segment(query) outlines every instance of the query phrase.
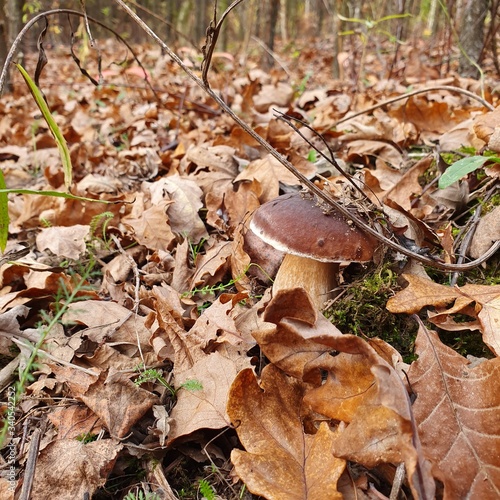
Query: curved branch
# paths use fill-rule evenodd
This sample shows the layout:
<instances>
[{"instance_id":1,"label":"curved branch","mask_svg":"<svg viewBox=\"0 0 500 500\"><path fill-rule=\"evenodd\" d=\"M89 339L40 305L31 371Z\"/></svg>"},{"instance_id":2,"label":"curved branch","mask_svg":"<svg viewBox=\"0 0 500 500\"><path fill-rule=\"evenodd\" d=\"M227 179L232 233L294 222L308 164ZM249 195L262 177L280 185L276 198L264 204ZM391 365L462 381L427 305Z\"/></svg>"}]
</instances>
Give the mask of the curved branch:
<instances>
[{"instance_id":1,"label":"curved branch","mask_svg":"<svg viewBox=\"0 0 500 500\"><path fill-rule=\"evenodd\" d=\"M344 122L361 115L369 113L377 109L401 100L406 99L419 94L437 90L443 90L460 93L465 95L472 99L476 100L479 102L490 111L495 110L494 106L489 103L484 99L470 91L453 86L441 85L416 90L406 94L401 95L377 104L366 109L345 117L338 121L332 126L336 126Z\"/></svg>"}]
</instances>

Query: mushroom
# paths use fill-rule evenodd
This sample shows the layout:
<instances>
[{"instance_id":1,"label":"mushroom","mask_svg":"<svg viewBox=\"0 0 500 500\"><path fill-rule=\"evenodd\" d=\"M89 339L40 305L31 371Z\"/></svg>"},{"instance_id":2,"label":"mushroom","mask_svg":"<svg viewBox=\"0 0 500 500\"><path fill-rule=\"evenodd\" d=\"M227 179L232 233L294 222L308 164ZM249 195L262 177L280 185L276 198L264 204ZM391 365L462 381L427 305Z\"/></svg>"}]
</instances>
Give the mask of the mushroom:
<instances>
[{"instance_id":1,"label":"mushroom","mask_svg":"<svg viewBox=\"0 0 500 500\"><path fill-rule=\"evenodd\" d=\"M325 212L311 195L307 196L298 193L284 195L264 204L256 210L250 224L250 229L265 242L286 254L275 278L273 286L273 293L283 289L302 287L308 292L317 307L321 308L325 301L333 297L338 284L340 262L366 262L371 261L379 242L372 236L365 233L333 208Z\"/></svg>"}]
</instances>

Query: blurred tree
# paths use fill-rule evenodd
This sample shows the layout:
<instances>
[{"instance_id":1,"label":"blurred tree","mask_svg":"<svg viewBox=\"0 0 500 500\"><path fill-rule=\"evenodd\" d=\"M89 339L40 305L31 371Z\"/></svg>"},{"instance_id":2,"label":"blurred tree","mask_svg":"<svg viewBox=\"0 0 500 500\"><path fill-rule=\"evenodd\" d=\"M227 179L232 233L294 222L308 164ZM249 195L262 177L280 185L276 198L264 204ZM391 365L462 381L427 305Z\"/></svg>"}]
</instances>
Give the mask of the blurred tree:
<instances>
[{"instance_id":1,"label":"blurred tree","mask_svg":"<svg viewBox=\"0 0 500 500\"><path fill-rule=\"evenodd\" d=\"M0 0L0 67L3 67L7 54L22 26L22 12L23 0ZM4 86L6 91L12 91L13 87L9 70L9 75Z\"/></svg>"},{"instance_id":2,"label":"blurred tree","mask_svg":"<svg viewBox=\"0 0 500 500\"><path fill-rule=\"evenodd\" d=\"M459 39L461 47L461 52L459 66L459 72L461 76L478 78L480 74L479 65L484 43L484 37L485 21L488 10L488 0L465 0L459 33Z\"/></svg>"}]
</instances>

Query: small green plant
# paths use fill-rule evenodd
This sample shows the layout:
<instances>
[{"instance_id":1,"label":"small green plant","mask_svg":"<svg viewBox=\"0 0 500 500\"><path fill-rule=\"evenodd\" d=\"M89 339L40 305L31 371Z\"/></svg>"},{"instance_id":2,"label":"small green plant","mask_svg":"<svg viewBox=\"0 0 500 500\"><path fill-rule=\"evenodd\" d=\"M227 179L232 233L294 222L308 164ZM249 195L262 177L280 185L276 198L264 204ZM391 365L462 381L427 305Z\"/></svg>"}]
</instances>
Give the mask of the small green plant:
<instances>
[{"instance_id":1,"label":"small green plant","mask_svg":"<svg viewBox=\"0 0 500 500\"><path fill-rule=\"evenodd\" d=\"M300 96L306 91L308 82L313 75L313 72L310 71L306 73L306 74L302 79L298 85L296 86L295 93L298 96Z\"/></svg>"},{"instance_id":2,"label":"small green plant","mask_svg":"<svg viewBox=\"0 0 500 500\"><path fill-rule=\"evenodd\" d=\"M153 492L144 492L143 489L137 487L134 491L129 491L125 497L124 496L124 500L160 500L160 496Z\"/></svg>"},{"instance_id":3,"label":"small green plant","mask_svg":"<svg viewBox=\"0 0 500 500\"><path fill-rule=\"evenodd\" d=\"M80 293L86 289L89 269L73 286L73 288L70 292L65 282L61 279L60 284L54 297L53 308L52 312L42 311L40 313L42 320L37 326L40 333L39 341L35 344L23 339L24 346L31 351L30 356L19 373L19 379L16 383L14 389L14 405L16 405L24 391L26 386L29 382L34 380L33 373L37 366L36 360L39 356L43 356L42 348L46 338L50 331L59 323L71 304L75 302L88 299ZM0 432L0 448L4 442L8 427L4 425Z\"/></svg>"},{"instance_id":4,"label":"small green plant","mask_svg":"<svg viewBox=\"0 0 500 500\"><path fill-rule=\"evenodd\" d=\"M188 380L182 384L177 388L175 388L167 382L163 375L161 371L156 369L145 369L135 381L135 384L139 386L145 383L152 382L158 382L167 389L174 398L178 395L177 394L180 389L185 389L192 392L204 389L202 383L197 380L192 379Z\"/></svg>"},{"instance_id":5,"label":"small green plant","mask_svg":"<svg viewBox=\"0 0 500 500\"><path fill-rule=\"evenodd\" d=\"M188 239L188 243L191 256L192 262L195 262L198 255L201 251L204 245L207 240L203 237L196 245L194 244Z\"/></svg>"},{"instance_id":6,"label":"small green plant","mask_svg":"<svg viewBox=\"0 0 500 500\"><path fill-rule=\"evenodd\" d=\"M316 150L313 149L309 151L307 158L308 161L313 163L317 161L318 159L318 154Z\"/></svg>"},{"instance_id":7,"label":"small green plant","mask_svg":"<svg viewBox=\"0 0 500 500\"><path fill-rule=\"evenodd\" d=\"M461 159L449 166L441 176L438 183L438 188L443 189L458 181L470 173L482 168L486 162L491 161L496 163L500 163L500 157L494 153L486 154L486 153L482 156L472 156Z\"/></svg>"},{"instance_id":8,"label":"small green plant","mask_svg":"<svg viewBox=\"0 0 500 500\"><path fill-rule=\"evenodd\" d=\"M87 444L91 442L96 441L98 435L89 433L85 433L76 437L76 440L82 442L83 444Z\"/></svg>"},{"instance_id":9,"label":"small green plant","mask_svg":"<svg viewBox=\"0 0 500 500\"><path fill-rule=\"evenodd\" d=\"M114 215L112 212L107 211L96 215L91 219L90 225L90 236L92 239L95 238L103 242L106 248L110 247L109 246L109 241L107 235L107 229L110 222L113 219ZM101 236L97 235L99 229L101 229Z\"/></svg>"},{"instance_id":10,"label":"small green plant","mask_svg":"<svg viewBox=\"0 0 500 500\"><path fill-rule=\"evenodd\" d=\"M216 492L212 485L205 479L200 479L198 485L200 493L202 494L204 499L209 500L215 500L216 494Z\"/></svg>"}]
</instances>

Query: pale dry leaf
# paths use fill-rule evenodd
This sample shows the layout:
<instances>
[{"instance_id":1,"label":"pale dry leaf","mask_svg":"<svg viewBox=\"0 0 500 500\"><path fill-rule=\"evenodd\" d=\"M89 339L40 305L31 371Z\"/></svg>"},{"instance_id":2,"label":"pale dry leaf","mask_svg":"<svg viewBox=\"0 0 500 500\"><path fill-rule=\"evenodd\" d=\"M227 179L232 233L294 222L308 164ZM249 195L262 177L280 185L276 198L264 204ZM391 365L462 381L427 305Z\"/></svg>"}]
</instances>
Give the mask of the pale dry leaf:
<instances>
[{"instance_id":1,"label":"pale dry leaf","mask_svg":"<svg viewBox=\"0 0 500 500\"><path fill-rule=\"evenodd\" d=\"M169 416L165 406L159 405L154 405L152 409L153 409L153 413L156 419L155 426L155 430L159 436L159 440L160 446L164 447L167 436L170 432L170 427L171 417Z\"/></svg>"},{"instance_id":2,"label":"pale dry leaf","mask_svg":"<svg viewBox=\"0 0 500 500\"><path fill-rule=\"evenodd\" d=\"M292 185L298 184L297 178L283 166L280 162L270 155L266 155L264 158L253 161L236 177L235 182L244 181L250 181L257 180L262 187L262 193L259 197L260 204L262 204L277 197L279 193L279 183L281 182L285 184ZM314 166L311 163L311 169L315 170ZM312 172L306 172L310 174Z\"/></svg>"},{"instance_id":3,"label":"pale dry leaf","mask_svg":"<svg viewBox=\"0 0 500 500\"><path fill-rule=\"evenodd\" d=\"M31 498L38 500L73 500L77 498L92 497L94 492L106 482L108 476L112 470L117 456L123 445L117 441L108 439L91 442L86 444L74 439L55 440L41 451L38 457L32 489Z\"/></svg>"},{"instance_id":4,"label":"pale dry leaf","mask_svg":"<svg viewBox=\"0 0 500 500\"><path fill-rule=\"evenodd\" d=\"M37 247L39 251L50 250L54 255L70 259L77 260L86 249L86 239L90 232L90 226L85 225L76 224L68 227L57 226L53 227L43 228L37 236L36 241Z\"/></svg>"},{"instance_id":5,"label":"pale dry leaf","mask_svg":"<svg viewBox=\"0 0 500 500\"><path fill-rule=\"evenodd\" d=\"M69 304L67 312L62 317L63 324L75 324L87 327L84 331L85 337L99 344L105 341L112 346L119 346L123 349L128 348L127 354L132 357L137 354L140 345L142 352L148 352L152 350L149 344L151 333L145 326L145 318L114 302L93 300L88 300Z\"/></svg>"},{"instance_id":6,"label":"pale dry leaf","mask_svg":"<svg viewBox=\"0 0 500 500\"><path fill-rule=\"evenodd\" d=\"M478 225L473 237L469 252L469 254L474 260L484 255L494 242L500 240L500 207L496 206L493 210L482 217Z\"/></svg>"},{"instance_id":7,"label":"pale dry leaf","mask_svg":"<svg viewBox=\"0 0 500 500\"><path fill-rule=\"evenodd\" d=\"M235 353L230 357L226 357L218 352L214 352L197 361L190 369L181 372L175 371L174 385L180 389L177 394L177 402L171 413L171 429L168 438L169 444L177 438L188 435L202 428L220 429L229 425L230 421L226 411L226 406L230 387L239 371L251 365L249 359ZM190 381L195 381L202 385L201 389L181 388L182 384Z\"/></svg>"},{"instance_id":8,"label":"pale dry leaf","mask_svg":"<svg viewBox=\"0 0 500 500\"><path fill-rule=\"evenodd\" d=\"M220 281L227 270L232 252L232 242L224 241L220 241L214 243L208 248L204 254L198 254L195 264L195 271L191 281L190 286L187 290L183 290L184 293L200 286L214 285Z\"/></svg>"},{"instance_id":9,"label":"pale dry leaf","mask_svg":"<svg viewBox=\"0 0 500 500\"><path fill-rule=\"evenodd\" d=\"M429 331L421 323L415 346L418 360L412 363L408 376L412 388L417 396L413 408L425 454L432 460L437 476L445 485L444 499L471 498L491 499L500 497L500 419L497 411L500 406L500 358L485 360L473 368L468 361L450 348L442 344L436 332Z\"/></svg>"},{"instance_id":10,"label":"pale dry leaf","mask_svg":"<svg viewBox=\"0 0 500 500\"><path fill-rule=\"evenodd\" d=\"M269 500L280 500L285 498L292 500L328 500L343 498L337 489L337 482L345 467L345 461L334 457L331 450L335 434L324 421L320 426L316 434L305 434L302 423L303 411L303 399L307 385L289 377L272 365L268 365L263 369L260 386L251 369L243 370L233 383L228 404L228 413L242 443L246 451L232 450L231 459L238 475L252 493L262 496Z\"/></svg>"},{"instance_id":11,"label":"pale dry leaf","mask_svg":"<svg viewBox=\"0 0 500 500\"><path fill-rule=\"evenodd\" d=\"M68 407L56 408L52 412L48 414L48 418L57 429L57 439L75 439L80 436L89 435L97 435L103 428L102 422L89 408L83 405L73 405Z\"/></svg>"},{"instance_id":12,"label":"pale dry leaf","mask_svg":"<svg viewBox=\"0 0 500 500\"><path fill-rule=\"evenodd\" d=\"M248 349L256 343L253 338L244 337L238 329L235 323L235 319L245 311L247 310L244 306L240 305L240 301L248 299L248 293L243 293L233 294L223 293L212 303L210 307L203 312L189 331L190 335L194 334L200 338L205 340L207 344L218 344L226 342L238 346L244 345Z\"/></svg>"},{"instance_id":13,"label":"pale dry leaf","mask_svg":"<svg viewBox=\"0 0 500 500\"><path fill-rule=\"evenodd\" d=\"M266 112L271 105L282 107L288 107L293 96L293 89L289 83L279 82L275 85L263 85L260 91L253 99L254 108L260 113Z\"/></svg>"},{"instance_id":14,"label":"pale dry leaf","mask_svg":"<svg viewBox=\"0 0 500 500\"><path fill-rule=\"evenodd\" d=\"M193 180L181 177L177 174L162 179L153 183L145 183L142 189L148 189L151 193L151 203L158 206L165 198L174 202L168 206L167 212L171 229L175 233L187 238L193 243L198 243L202 238L207 239L208 234L204 224L199 215L199 210L204 206L201 200L203 193L199 186Z\"/></svg>"}]
</instances>

